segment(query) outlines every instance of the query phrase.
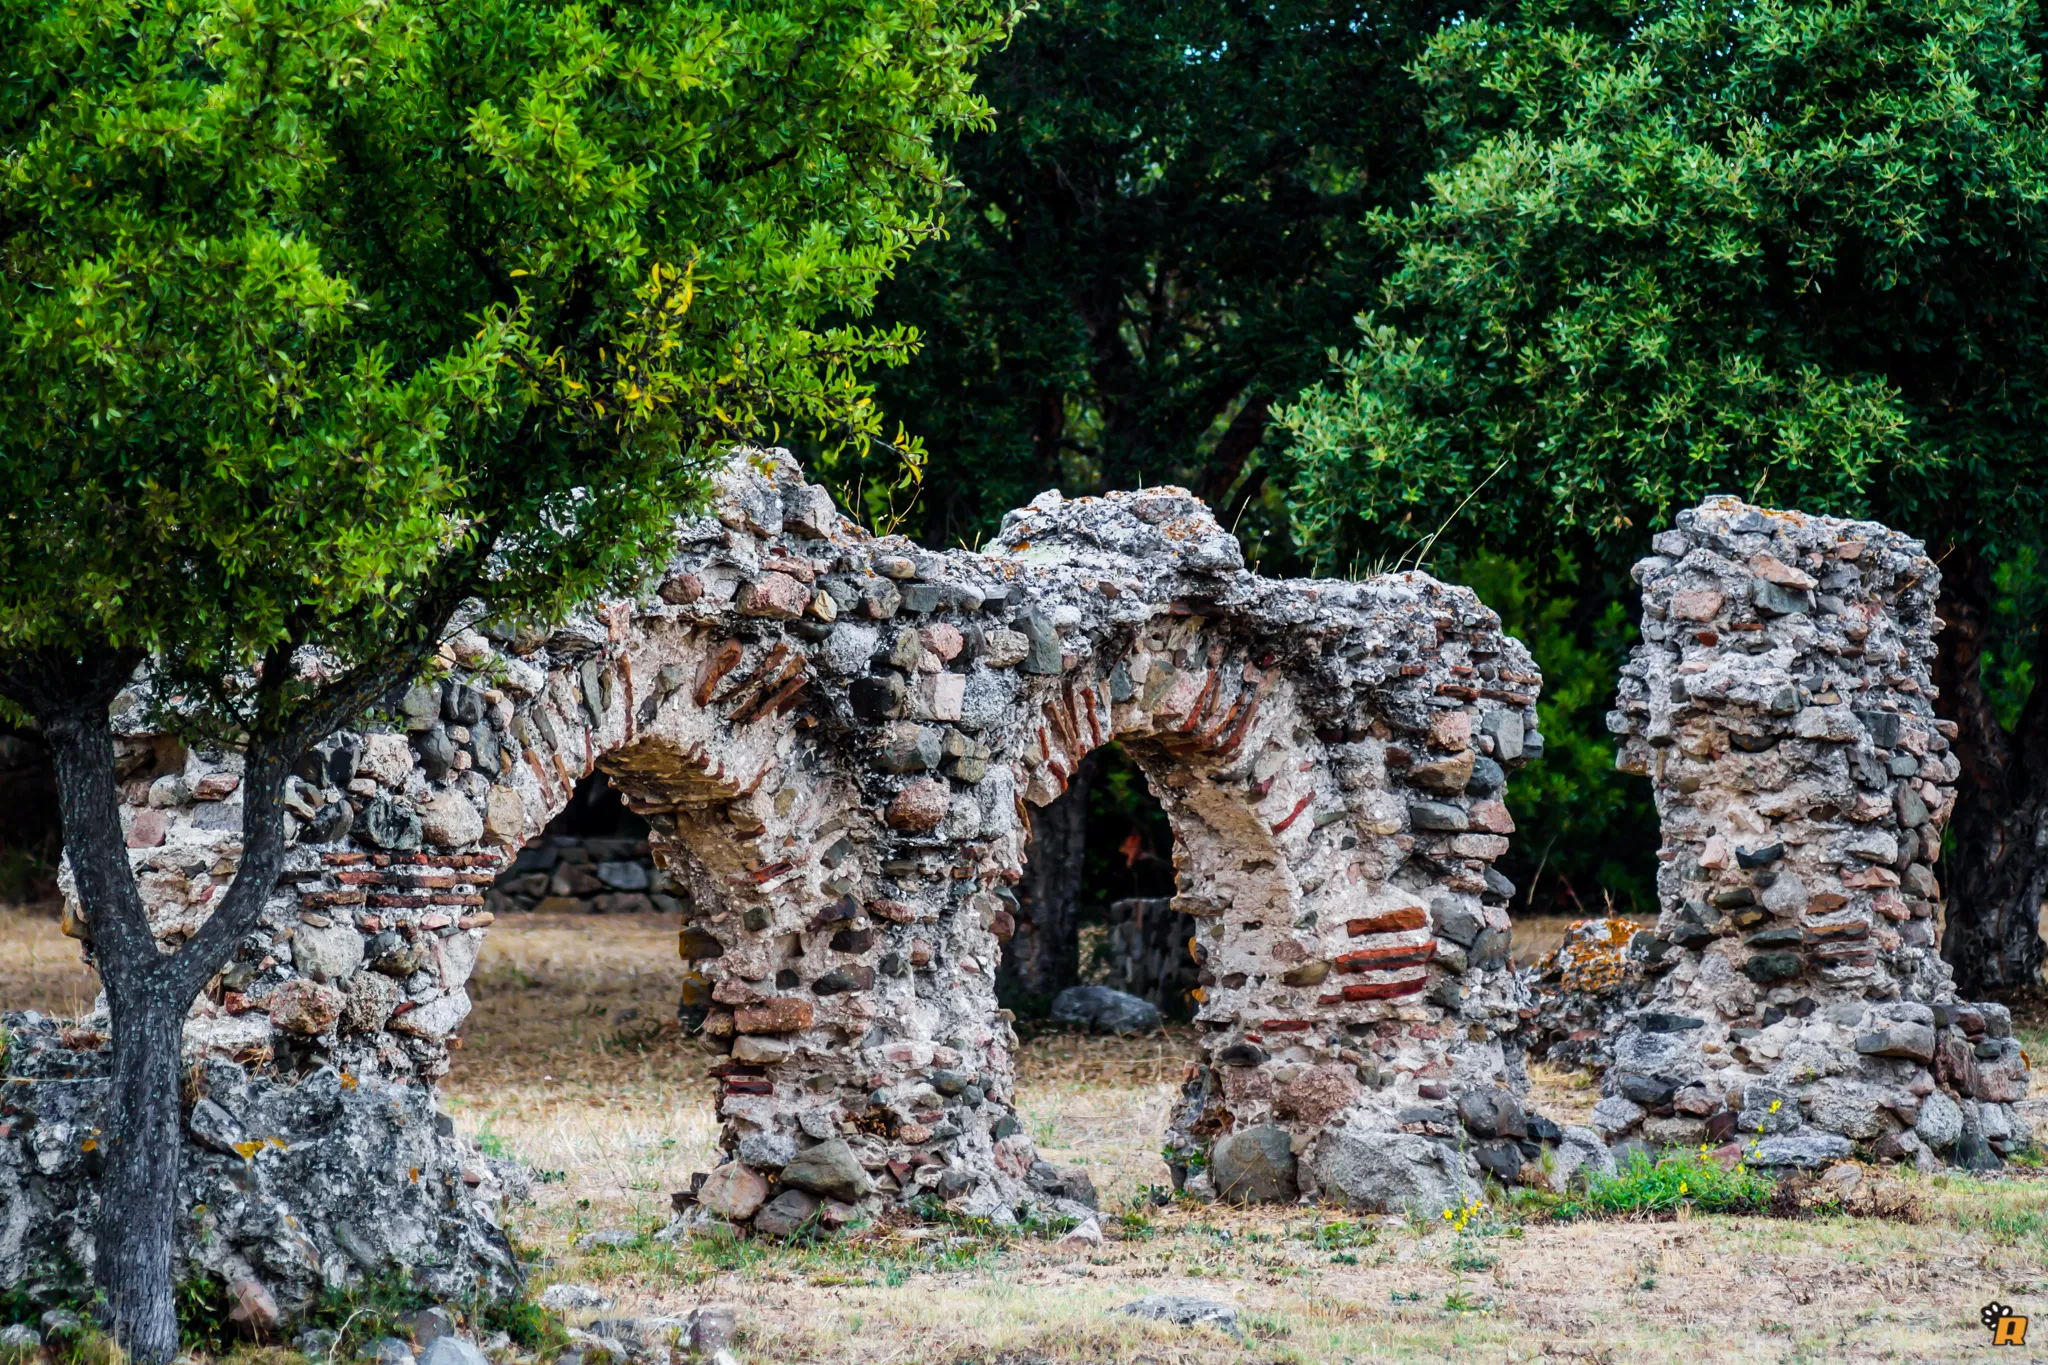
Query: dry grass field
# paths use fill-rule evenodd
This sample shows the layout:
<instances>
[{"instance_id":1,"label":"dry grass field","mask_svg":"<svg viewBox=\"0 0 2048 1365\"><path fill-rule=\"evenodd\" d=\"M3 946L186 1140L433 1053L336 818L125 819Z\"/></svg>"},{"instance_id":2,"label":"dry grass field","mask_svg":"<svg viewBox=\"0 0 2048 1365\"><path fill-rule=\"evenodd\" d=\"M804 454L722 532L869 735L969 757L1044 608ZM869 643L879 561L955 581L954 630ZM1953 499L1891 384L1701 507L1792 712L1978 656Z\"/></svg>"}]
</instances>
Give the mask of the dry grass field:
<instances>
[{"instance_id":1,"label":"dry grass field","mask_svg":"<svg viewBox=\"0 0 2048 1365\"><path fill-rule=\"evenodd\" d=\"M1905 1218L1685 1216L1663 1222L1558 1222L1501 1208L1476 1218L1461 1236L1442 1225L1305 1208L1249 1210L1152 1203L1158 1135L1189 1044L1182 1034L1116 1041L1037 1037L1022 1056L1021 1110L1050 1158L1087 1165L1102 1195L1106 1243L1093 1251L963 1228L876 1228L808 1246L653 1241L673 1190L711 1162L716 1136L703 1055L679 1039L673 1021L674 919L525 917L499 922L477 971L474 1012L445 1095L462 1128L542 1173L534 1203L515 1212L515 1235L539 1251L536 1285L566 1280L598 1287L617 1302L607 1315L681 1312L709 1300L733 1304L742 1324L736 1351L745 1362L861 1362L865 1365L1193 1365L1197 1362L1766 1362L2048 1360L2048 1180L2029 1174L1899 1180ZM13 1008L75 1009L90 1002L94 985L48 917L0 913L0 999ZM1236 1307L1240 1334L1135 1321L1111 1310L1154 1294L1194 1294ZM1992 1298L2036 1317L2029 1347L1992 1349L1978 1312ZM1594 1092L1578 1077L1544 1074L1537 1103L1561 1118L1588 1106ZM641 1236L624 1246L577 1250L583 1232L622 1228Z\"/></svg>"}]
</instances>

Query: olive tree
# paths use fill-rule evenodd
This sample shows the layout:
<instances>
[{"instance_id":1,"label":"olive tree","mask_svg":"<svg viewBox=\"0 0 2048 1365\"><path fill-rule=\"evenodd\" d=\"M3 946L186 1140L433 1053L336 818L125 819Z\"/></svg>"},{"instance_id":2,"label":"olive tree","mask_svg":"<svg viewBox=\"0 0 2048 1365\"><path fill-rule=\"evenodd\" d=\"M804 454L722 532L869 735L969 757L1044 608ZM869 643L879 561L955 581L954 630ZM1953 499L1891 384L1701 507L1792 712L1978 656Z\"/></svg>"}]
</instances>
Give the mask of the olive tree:
<instances>
[{"instance_id":1,"label":"olive tree","mask_svg":"<svg viewBox=\"0 0 2048 1365\"><path fill-rule=\"evenodd\" d=\"M559 0L0 1L0 693L38 726L53 750L67 850L112 1019L113 1054L94 1274L116 1339L140 1363L162 1365L178 1350L170 1265L180 1159L178 1048L183 1017L270 895L284 848L282 787L302 751L416 674L460 610L543 614L627 581L672 516L701 502L706 468L736 444L793 428L828 446L880 438L863 371L906 354L909 332L856 325L879 279L934 227L944 168L933 141L980 120L970 65L1008 24L985 0L765 0L753 5L627 0L591 7ZM246 757L240 870L202 929L171 951L152 936L123 843L108 704L138 673L175 722L231 736Z\"/></svg>"}]
</instances>

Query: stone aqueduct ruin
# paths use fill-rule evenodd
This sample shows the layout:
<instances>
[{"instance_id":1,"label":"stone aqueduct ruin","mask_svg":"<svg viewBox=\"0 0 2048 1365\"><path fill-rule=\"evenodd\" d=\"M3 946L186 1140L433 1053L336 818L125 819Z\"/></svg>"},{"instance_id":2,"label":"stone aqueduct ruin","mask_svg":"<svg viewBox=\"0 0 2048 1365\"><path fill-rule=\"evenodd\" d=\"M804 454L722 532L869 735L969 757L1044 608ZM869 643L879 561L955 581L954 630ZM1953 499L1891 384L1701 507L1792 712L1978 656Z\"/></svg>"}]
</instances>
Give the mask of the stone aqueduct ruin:
<instances>
[{"instance_id":1,"label":"stone aqueduct ruin","mask_svg":"<svg viewBox=\"0 0 2048 1365\"><path fill-rule=\"evenodd\" d=\"M715 1046L725 1160L688 1216L747 1221L777 1184L863 1208L930 1198L1000 1221L1031 1208L1080 1214L1081 1181L1039 1160L1014 1111L1014 1036L992 990L1031 819L1093 747L1123 744L1171 818L1181 910L1195 917L1201 1047L1171 1141L1230 1188L1397 1208L1455 1201L1478 1177L1562 1179L1618 1141L1750 1141L1750 1160L1805 1165L1865 1147L1887 1157L1978 1161L2029 1137L2012 1112L2028 1074L2001 1010L1957 1003L1932 944L1933 864L1956 770L1927 683L1938 575L1917 544L1882 528L1715 502L1682 517L1642 565L1645 629L1614 719L1628 765L1655 778L1664 827L1659 928L1611 949L1635 996L1581 1001L1609 1059L1595 1133L1522 1112L1522 1057L1538 1021L1558 1014L1508 962L1506 774L1539 751L1536 668L1472 592L1411 572L1361 582L1264 580L1198 501L1174 488L1067 501L1052 493L1008 517L990 552L930 552L858 529L785 456L770 452L727 469L713 514L688 524L647 599L607 603L545 635L460 632L442 653L447 675L319 749L293 784L294 852L262 924L192 1016L191 1259L288 1299L402 1261L457 1289L514 1275L491 1202L517 1173L479 1159L431 1109L483 935L485 887L595 769L651 824L656 857L692 894L681 938L684 1018ZM37 1248L89 1249L91 1125L98 1040L82 1027L15 1015L0 1170L10 1196L0 1278L34 1274ZM234 872L237 760L136 734L127 810L132 854L160 935L188 934Z\"/></svg>"}]
</instances>

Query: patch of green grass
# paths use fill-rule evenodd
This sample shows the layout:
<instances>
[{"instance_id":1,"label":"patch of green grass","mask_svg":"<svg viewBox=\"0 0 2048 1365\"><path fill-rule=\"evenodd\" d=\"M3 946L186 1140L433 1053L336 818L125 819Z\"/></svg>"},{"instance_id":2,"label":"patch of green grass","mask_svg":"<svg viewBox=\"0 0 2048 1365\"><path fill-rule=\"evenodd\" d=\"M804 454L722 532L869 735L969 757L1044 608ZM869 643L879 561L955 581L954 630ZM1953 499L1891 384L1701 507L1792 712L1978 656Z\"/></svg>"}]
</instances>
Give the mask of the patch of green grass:
<instances>
[{"instance_id":1,"label":"patch of green grass","mask_svg":"<svg viewBox=\"0 0 2048 1365\"><path fill-rule=\"evenodd\" d=\"M1717 1161L1696 1153L1673 1154L1654 1161L1636 1152L1614 1176L1594 1175L1583 1194L1566 1197L1554 1207L1553 1216L1561 1220L1589 1217L1623 1217L1672 1212L1682 1206L1713 1213L1758 1213L1769 1209L1776 1188L1774 1180L1744 1165L1725 1168Z\"/></svg>"},{"instance_id":2,"label":"patch of green grass","mask_svg":"<svg viewBox=\"0 0 2048 1365\"><path fill-rule=\"evenodd\" d=\"M330 1329L343 1335L334 1352L336 1358L345 1358L346 1347L386 1336L410 1336L409 1329L401 1321L407 1315L437 1303L437 1298L403 1269L366 1279L357 1285L341 1288L323 1287L315 1296L306 1314L306 1326Z\"/></svg>"},{"instance_id":3,"label":"patch of green grass","mask_svg":"<svg viewBox=\"0 0 2048 1365\"><path fill-rule=\"evenodd\" d=\"M1319 1223L1305 1234L1303 1238L1318 1250L1345 1250L1373 1246L1379 1239L1379 1228L1342 1219L1326 1223Z\"/></svg>"},{"instance_id":4,"label":"patch of green grass","mask_svg":"<svg viewBox=\"0 0 2048 1365\"><path fill-rule=\"evenodd\" d=\"M568 1346L569 1336L560 1315L542 1308L533 1299L523 1297L512 1301L487 1301L481 1305L478 1315L485 1336L503 1330L521 1350L551 1357Z\"/></svg>"},{"instance_id":5,"label":"patch of green grass","mask_svg":"<svg viewBox=\"0 0 2048 1365\"><path fill-rule=\"evenodd\" d=\"M1980 1210L1964 1209L1957 1212L1954 1219L1960 1228L1982 1232L1994 1245L2016 1246L2024 1242L2033 1242L2048 1250L2048 1209L1994 1207Z\"/></svg>"},{"instance_id":6,"label":"patch of green grass","mask_svg":"<svg viewBox=\"0 0 2048 1365\"><path fill-rule=\"evenodd\" d=\"M408 1271L401 1269L346 1288L320 1290L309 1307L302 1325L327 1329L339 1334L329 1358L336 1360L352 1360L362 1345L383 1336L410 1337L410 1314L437 1305L447 1309L467 1332L480 1338L503 1331L524 1351L550 1355L567 1346L569 1338L560 1316L540 1307L531 1297L483 1298L451 1302L414 1280ZM180 1321L190 1331L191 1323L181 1300ZM205 1354L217 1360L224 1352L212 1347Z\"/></svg>"},{"instance_id":7,"label":"patch of green grass","mask_svg":"<svg viewBox=\"0 0 2048 1365\"><path fill-rule=\"evenodd\" d=\"M216 1358L224 1354L236 1339L246 1335L246 1331L230 1317L237 1304L224 1283L211 1274L190 1274L176 1283L174 1289L181 1345L188 1354L202 1354Z\"/></svg>"},{"instance_id":8,"label":"patch of green grass","mask_svg":"<svg viewBox=\"0 0 2048 1365\"><path fill-rule=\"evenodd\" d=\"M1128 1240L1150 1240L1156 1233L1152 1220L1146 1215L1133 1209L1118 1215L1118 1224L1122 1233Z\"/></svg>"}]
</instances>

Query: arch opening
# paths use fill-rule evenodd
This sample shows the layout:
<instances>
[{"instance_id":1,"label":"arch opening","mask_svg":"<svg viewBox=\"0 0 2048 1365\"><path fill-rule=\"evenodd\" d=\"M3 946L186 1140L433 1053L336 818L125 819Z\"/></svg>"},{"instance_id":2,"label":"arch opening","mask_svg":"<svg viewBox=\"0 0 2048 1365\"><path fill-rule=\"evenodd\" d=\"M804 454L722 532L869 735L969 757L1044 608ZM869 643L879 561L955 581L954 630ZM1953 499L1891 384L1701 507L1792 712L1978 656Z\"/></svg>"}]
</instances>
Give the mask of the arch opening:
<instances>
[{"instance_id":1,"label":"arch opening","mask_svg":"<svg viewBox=\"0 0 2048 1365\"><path fill-rule=\"evenodd\" d=\"M1194 1005L1187 993L1196 985L1188 934L1174 929L1187 920L1169 904L1176 891L1171 823L1141 770L1121 744L1112 741L1082 757L1064 793L1032 814L1015 901L1016 930L1004 948L997 981L999 1002L1024 1020L1045 1016L1058 993L1077 985L1106 986L1150 1003L1166 1019L1186 1020Z\"/></svg>"},{"instance_id":2,"label":"arch opening","mask_svg":"<svg viewBox=\"0 0 2048 1365\"><path fill-rule=\"evenodd\" d=\"M603 914L680 913L686 906L687 891L654 862L646 819L630 810L601 769L579 780L567 803L536 836L526 841L509 867L494 879L484 901L490 913Z\"/></svg>"}]
</instances>

